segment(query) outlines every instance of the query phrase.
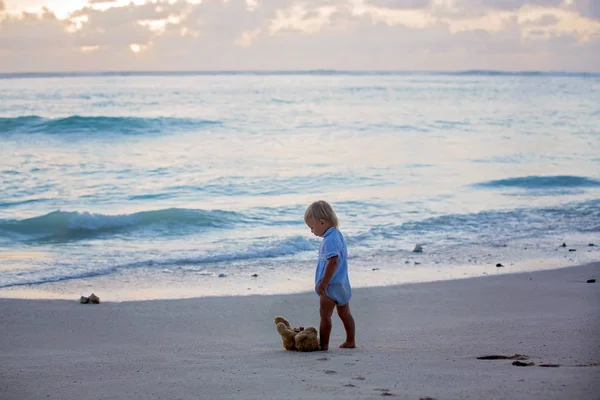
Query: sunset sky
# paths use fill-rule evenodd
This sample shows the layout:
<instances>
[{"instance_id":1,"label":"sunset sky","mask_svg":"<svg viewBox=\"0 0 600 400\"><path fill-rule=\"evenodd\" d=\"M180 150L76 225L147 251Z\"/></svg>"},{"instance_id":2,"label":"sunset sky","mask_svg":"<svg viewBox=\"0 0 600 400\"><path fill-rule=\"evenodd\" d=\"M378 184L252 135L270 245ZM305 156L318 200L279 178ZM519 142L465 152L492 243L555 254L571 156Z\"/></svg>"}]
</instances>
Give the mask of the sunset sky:
<instances>
[{"instance_id":1,"label":"sunset sky","mask_svg":"<svg viewBox=\"0 0 600 400\"><path fill-rule=\"evenodd\" d=\"M474 69L568 71L600 72L600 0L208 0L128 0L0 0L0 72L148 70L294 70L317 69L360 70L462 70Z\"/></svg>"}]
</instances>

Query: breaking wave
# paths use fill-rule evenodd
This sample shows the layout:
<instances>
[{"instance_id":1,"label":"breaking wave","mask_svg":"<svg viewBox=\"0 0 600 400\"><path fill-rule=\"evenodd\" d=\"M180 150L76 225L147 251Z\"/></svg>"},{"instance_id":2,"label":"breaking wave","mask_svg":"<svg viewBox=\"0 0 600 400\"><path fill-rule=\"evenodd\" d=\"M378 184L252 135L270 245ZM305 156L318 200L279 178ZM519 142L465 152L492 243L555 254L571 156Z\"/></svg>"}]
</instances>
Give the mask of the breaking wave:
<instances>
[{"instance_id":1,"label":"breaking wave","mask_svg":"<svg viewBox=\"0 0 600 400\"><path fill-rule=\"evenodd\" d=\"M511 188L534 189L550 189L573 188L600 187L600 180L586 177L565 175L563 176L533 176L506 178L506 179L487 181L475 184L475 186L489 188Z\"/></svg>"},{"instance_id":2,"label":"breaking wave","mask_svg":"<svg viewBox=\"0 0 600 400\"><path fill-rule=\"evenodd\" d=\"M96 214L85 212L77 212L57 211L37 217L19 220L8 220L0 219L0 238L5 238L21 240L36 240L69 241L92 237L103 234L117 234L128 232L144 230L162 233L169 231L176 232L182 229L224 228L249 221L250 219L239 213L217 210L201 210L172 208L163 210L145 211L131 214L115 215Z\"/></svg>"}]
</instances>

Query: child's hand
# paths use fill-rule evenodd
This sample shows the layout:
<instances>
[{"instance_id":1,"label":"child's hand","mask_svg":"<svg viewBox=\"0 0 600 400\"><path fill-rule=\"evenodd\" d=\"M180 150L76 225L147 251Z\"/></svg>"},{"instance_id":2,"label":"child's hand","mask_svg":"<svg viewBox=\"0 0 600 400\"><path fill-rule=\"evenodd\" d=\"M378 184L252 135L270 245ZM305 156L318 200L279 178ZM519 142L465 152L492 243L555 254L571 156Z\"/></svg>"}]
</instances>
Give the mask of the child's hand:
<instances>
[{"instance_id":1,"label":"child's hand","mask_svg":"<svg viewBox=\"0 0 600 400\"><path fill-rule=\"evenodd\" d=\"M327 284L321 281L318 285L317 287L317 291L319 294L320 295L326 295L326 292Z\"/></svg>"}]
</instances>

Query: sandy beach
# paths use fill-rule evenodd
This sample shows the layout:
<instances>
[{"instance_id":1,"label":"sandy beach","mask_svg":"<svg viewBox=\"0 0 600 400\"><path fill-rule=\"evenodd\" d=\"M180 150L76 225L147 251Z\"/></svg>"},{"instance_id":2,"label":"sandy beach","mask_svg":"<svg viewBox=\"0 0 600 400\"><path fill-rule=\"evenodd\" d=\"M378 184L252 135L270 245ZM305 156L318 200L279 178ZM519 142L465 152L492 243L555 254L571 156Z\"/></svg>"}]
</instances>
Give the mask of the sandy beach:
<instances>
[{"instance_id":1,"label":"sandy beach","mask_svg":"<svg viewBox=\"0 0 600 400\"><path fill-rule=\"evenodd\" d=\"M312 293L269 296L222 297L131 302L103 302L98 305L80 305L78 301L0 299L0 399L366 399L392 396L403 399L599 399L600 385L600 283L585 283L589 279L600 277L600 262L586 265L555 270L355 290L351 305L356 319L358 348L353 350L333 348L328 352L301 353L284 351L272 321L277 314L287 317L294 325L318 325L317 297ZM513 366L513 360L478 360L480 356L525 354L530 367ZM335 316L331 345L343 342L343 328ZM561 365L546 368L539 364Z\"/></svg>"}]
</instances>

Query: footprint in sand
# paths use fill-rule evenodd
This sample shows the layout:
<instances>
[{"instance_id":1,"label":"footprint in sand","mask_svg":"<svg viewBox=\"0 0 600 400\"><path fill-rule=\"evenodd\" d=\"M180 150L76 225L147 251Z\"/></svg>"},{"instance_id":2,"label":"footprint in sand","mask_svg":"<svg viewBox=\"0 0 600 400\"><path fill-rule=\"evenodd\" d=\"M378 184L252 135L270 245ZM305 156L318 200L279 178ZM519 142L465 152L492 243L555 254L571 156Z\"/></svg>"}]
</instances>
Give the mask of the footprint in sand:
<instances>
[{"instance_id":1,"label":"footprint in sand","mask_svg":"<svg viewBox=\"0 0 600 400\"><path fill-rule=\"evenodd\" d=\"M337 374L337 371L333 370L326 370L325 373L328 374Z\"/></svg>"}]
</instances>

